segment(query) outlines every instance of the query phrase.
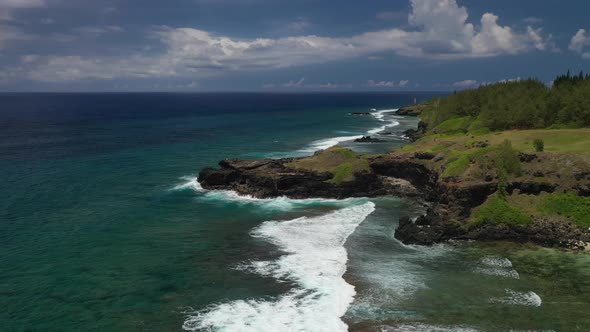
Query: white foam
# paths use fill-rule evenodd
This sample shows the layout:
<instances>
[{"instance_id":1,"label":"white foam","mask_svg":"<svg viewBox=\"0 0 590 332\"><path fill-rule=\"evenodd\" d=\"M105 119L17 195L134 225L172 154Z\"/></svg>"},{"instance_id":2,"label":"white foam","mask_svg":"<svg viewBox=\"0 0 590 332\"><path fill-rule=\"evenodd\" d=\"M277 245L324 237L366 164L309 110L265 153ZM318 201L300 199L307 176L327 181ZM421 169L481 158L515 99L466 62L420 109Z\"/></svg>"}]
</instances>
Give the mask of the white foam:
<instances>
[{"instance_id":1,"label":"white foam","mask_svg":"<svg viewBox=\"0 0 590 332\"><path fill-rule=\"evenodd\" d=\"M203 188L198 181L197 177L186 176L181 178L184 182L173 187L172 190L192 190L200 194L199 199L209 201L222 201L231 202L244 205L252 204L265 209L269 210L288 211L297 208L315 205L348 206L353 203L367 202L366 198L329 199L316 198L308 199L293 199L283 196L275 198L262 199L254 197L250 195L241 195L234 191L228 190L208 190Z\"/></svg>"},{"instance_id":2,"label":"white foam","mask_svg":"<svg viewBox=\"0 0 590 332\"><path fill-rule=\"evenodd\" d=\"M442 332L477 332L478 330L473 328L461 326L438 326L423 324L402 324L404 325L392 326L381 326L380 331L387 332Z\"/></svg>"},{"instance_id":3,"label":"white foam","mask_svg":"<svg viewBox=\"0 0 590 332\"><path fill-rule=\"evenodd\" d=\"M532 306L539 307L542 303L542 299L536 293L532 291L526 292L520 292L514 291L510 289L505 289L507 296L500 298L492 298L489 302L495 303L499 303L513 305L517 305Z\"/></svg>"},{"instance_id":4,"label":"white foam","mask_svg":"<svg viewBox=\"0 0 590 332\"><path fill-rule=\"evenodd\" d=\"M343 142L355 140L363 137L363 135L356 135L352 136L346 136L334 137L326 139L318 140L311 143L307 148L300 150L300 152L313 152L326 149L339 144Z\"/></svg>"},{"instance_id":5,"label":"white foam","mask_svg":"<svg viewBox=\"0 0 590 332\"><path fill-rule=\"evenodd\" d=\"M512 266L512 262L507 258L495 256L487 256L481 259L481 263L488 266L495 267L511 268Z\"/></svg>"},{"instance_id":6,"label":"white foam","mask_svg":"<svg viewBox=\"0 0 590 332\"><path fill-rule=\"evenodd\" d=\"M367 132L370 134L376 134L385 130L390 127L398 126L400 124L399 122L395 120L391 120L389 121L385 120L385 114L397 111L397 109L389 109L387 110L383 110L371 113L376 119L382 122L388 122L385 125L372 129Z\"/></svg>"},{"instance_id":7,"label":"white foam","mask_svg":"<svg viewBox=\"0 0 590 332\"><path fill-rule=\"evenodd\" d=\"M489 275L517 279L520 277L518 272L512 268L512 263L509 259L501 257L495 256L486 256L480 260L481 266L475 268L476 272Z\"/></svg>"},{"instance_id":8,"label":"white foam","mask_svg":"<svg viewBox=\"0 0 590 332\"><path fill-rule=\"evenodd\" d=\"M344 245L347 238L364 219L375 210L374 203L368 202L363 204L344 208L323 216L309 218L305 217L283 222L275 221L267 221L253 231L252 236L263 238L273 243L287 253L275 261L253 264L253 269L264 275L271 275L279 280L287 279L297 283L297 287L274 301L259 299L242 300L219 304L198 312L191 313L183 325L185 330L248 331L346 331L348 327L341 319L354 298L355 292L354 287L346 282L342 277L346 269L347 255Z\"/></svg>"},{"instance_id":9,"label":"white foam","mask_svg":"<svg viewBox=\"0 0 590 332\"><path fill-rule=\"evenodd\" d=\"M337 145L343 142L351 141L357 139L362 138L364 135L353 135L349 136L343 136L335 137L313 141L309 146L303 149L296 151L296 154L307 153L312 153L317 151L326 149ZM384 118L387 113L391 113L396 111L399 109L391 109L376 111L372 110L371 115L381 122L387 122L387 124L378 127L367 131L368 134L376 134L383 131L388 128L396 126L400 124L398 121L394 120L389 121Z\"/></svg>"},{"instance_id":10,"label":"white foam","mask_svg":"<svg viewBox=\"0 0 590 332\"><path fill-rule=\"evenodd\" d=\"M377 112L372 112L371 115L381 121L385 121L384 116L385 118L385 114L395 112L399 109L384 109L386 110L375 111Z\"/></svg>"}]
</instances>

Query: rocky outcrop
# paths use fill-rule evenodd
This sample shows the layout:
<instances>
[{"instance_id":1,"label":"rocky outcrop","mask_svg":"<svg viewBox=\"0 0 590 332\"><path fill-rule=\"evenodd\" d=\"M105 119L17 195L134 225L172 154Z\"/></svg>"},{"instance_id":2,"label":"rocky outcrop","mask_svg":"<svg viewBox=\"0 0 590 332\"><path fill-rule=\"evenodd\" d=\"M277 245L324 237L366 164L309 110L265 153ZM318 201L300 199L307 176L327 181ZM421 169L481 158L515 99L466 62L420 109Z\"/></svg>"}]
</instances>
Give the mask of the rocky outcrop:
<instances>
[{"instance_id":1,"label":"rocky outcrop","mask_svg":"<svg viewBox=\"0 0 590 332\"><path fill-rule=\"evenodd\" d=\"M418 124L417 129L410 129L406 130L403 134L412 142L416 141L425 135L426 135L427 129L427 125L425 122L421 121Z\"/></svg>"},{"instance_id":2,"label":"rocky outcrop","mask_svg":"<svg viewBox=\"0 0 590 332\"><path fill-rule=\"evenodd\" d=\"M243 195L249 195L260 198L269 198L283 196L294 198L335 198L339 199L351 197L373 197L389 195L404 197L420 197L421 193L411 181L382 175L374 172L358 172L354 174L354 180L340 183L333 183L329 181L334 174L291 168L285 165L295 160L292 158L275 160L257 160L253 161L235 160L224 160L219 163L220 168L205 168L199 174L198 180L203 188L215 190L232 190Z\"/></svg>"},{"instance_id":3,"label":"rocky outcrop","mask_svg":"<svg viewBox=\"0 0 590 332\"><path fill-rule=\"evenodd\" d=\"M341 148L326 155L324 151L305 158L296 158L253 160L222 160L217 168L206 168L201 171L198 179L203 188L215 190L232 190L242 195L249 195L260 198L270 198L282 196L293 198L335 198L393 196L411 199L419 204L426 203L428 207L427 213L413 221L408 217L401 217L394 237L405 243L425 245L452 240L508 240L518 242L533 242L541 245L574 248L587 247L590 242L590 231L559 217L535 217L532 223L525 225L508 224L502 221L474 223L470 219L473 209L482 205L498 190L499 177L492 167L485 168L484 173L477 176L461 175L442 177L445 171L445 154L441 152L433 153L428 150L399 151L381 155L365 156L356 155L351 151ZM503 187L508 195L543 195L556 192L575 192L581 196L590 196L590 172L584 172L589 167L582 165L570 174L559 173L546 165L559 165L561 158L540 154L519 153L518 158L522 166L522 174L509 178ZM353 171L336 181L337 168L345 163L359 165L358 171ZM405 132L414 141L426 133L426 123L420 122L417 129ZM475 141L471 148L486 148L490 143L486 141ZM381 141L367 136L356 141L367 142ZM319 163L321 159L332 166L313 167Z\"/></svg>"},{"instance_id":4,"label":"rocky outcrop","mask_svg":"<svg viewBox=\"0 0 590 332\"><path fill-rule=\"evenodd\" d=\"M590 231L560 218L548 217L536 218L533 223L526 226L487 222L474 224L467 222L472 210L482 204L497 191L498 180L462 182L444 182L432 168L431 155L411 153L377 155L367 160L370 170L355 172L353 180L340 183L332 183L333 174L288 167L299 158L288 158L276 160L224 160L219 163L219 168L206 168L201 171L198 179L203 188L215 190L233 190L240 194L263 198L284 196L292 198L335 198L392 196L410 198L414 201L428 203L429 207L426 213L413 221L408 217L401 217L394 237L407 244L429 245L450 240L508 240L518 242L533 242L541 245L574 248L585 247L590 240ZM543 192L550 193L556 189L556 184L536 181L513 181L506 186L508 194L517 191L522 194L538 195ZM580 187L580 192L589 189Z\"/></svg>"},{"instance_id":5,"label":"rocky outcrop","mask_svg":"<svg viewBox=\"0 0 590 332\"><path fill-rule=\"evenodd\" d=\"M456 222L445 221L430 209L427 214L419 217L414 223L408 216L400 218L398 227L395 233L395 237L406 244L430 245L451 240L482 240L486 241L499 240L504 240L523 243L530 242L549 247L556 247L585 250L590 240L590 234L582 227L563 219L547 217L536 218L530 225L513 225L502 223L483 223L471 225L466 225Z\"/></svg>"},{"instance_id":6,"label":"rocky outcrop","mask_svg":"<svg viewBox=\"0 0 590 332\"><path fill-rule=\"evenodd\" d=\"M399 108L396 112L396 115L407 116L413 116L415 117L420 116L426 104L417 104L415 105L410 105Z\"/></svg>"},{"instance_id":7,"label":"rocky outcrop","mask_svg":"<svg viewBox=\"0 0 590 332\"><path fill-rule=\"evenodd\" d=\"M378 143L383 142L385 141L377 138L374 138L370 136L364 136L360 138L354 140L354 142L361 143Z\"/></svg>"}]
</instances>

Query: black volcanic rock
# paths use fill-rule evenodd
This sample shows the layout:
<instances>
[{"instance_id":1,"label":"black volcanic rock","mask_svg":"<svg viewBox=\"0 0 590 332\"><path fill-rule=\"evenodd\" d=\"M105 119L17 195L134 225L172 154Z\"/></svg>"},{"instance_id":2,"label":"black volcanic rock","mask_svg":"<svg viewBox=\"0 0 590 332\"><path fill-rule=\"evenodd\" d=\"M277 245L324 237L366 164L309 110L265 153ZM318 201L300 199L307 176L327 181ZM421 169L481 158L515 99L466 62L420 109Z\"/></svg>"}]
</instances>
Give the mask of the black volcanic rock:
<instances>
[{"instance_id":1,"label":"black volcanic rock","mask_svg":"<svg viewBox=\"0 0 590 332\"><path fill-rule=\"evenodd\" d=\"M242 195L250 195L260 198L269 198L283 196L294 198L328 198L373 197L389 195L401 197L418 197L422 194L411 182L401 179L397 179L367 171L354 173L354 180L340 183L333 183L329 181L334 175L327 172L320 172L291 168L286 165L293 161L293 157L276 160L247 161L239 160L225 160L219 163L220 169L205 168L199 174L198 180L203 188L215 190L233 190Z\"/></svg>"},{"instance_id":2,"label":"black volcanic rock","mask_svg":"<svg viewBox=\"0 0 590 332\"><path fill-rule=\"evenodd\" d=\"M354 142L361 143L377 143L384 142L384 140L379 139L371 137L372 136L364 136L361 138L355 139Z\"/></svg>"}]
</instances>

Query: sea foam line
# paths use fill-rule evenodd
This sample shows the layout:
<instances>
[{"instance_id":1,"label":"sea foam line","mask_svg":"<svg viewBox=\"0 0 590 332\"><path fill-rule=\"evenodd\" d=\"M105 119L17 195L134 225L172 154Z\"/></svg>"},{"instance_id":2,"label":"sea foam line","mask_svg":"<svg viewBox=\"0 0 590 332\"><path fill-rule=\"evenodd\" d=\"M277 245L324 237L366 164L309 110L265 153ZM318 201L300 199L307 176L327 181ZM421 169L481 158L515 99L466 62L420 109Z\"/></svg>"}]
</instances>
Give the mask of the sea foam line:
<instances>
[{"instance_id":1,"label":"sea foam line","mask_svg":"<svg viewBox=\"0 0 590 332\"><path fill-rule=\"evenodd\" d=\"M240 300L216 305L204 310L190 313L183 326L184 330L249 331L345 331L349 328L341 319L352 302L356 293L353 286L347 283L342 277L345 272L348 258L344 243L362 221L376 209L373 202L348 207L319 217L304 217L286 221L267 221L252 231L252 236L265 239L282 249L286 254L274 261L253 263L251 268L261 274L269 275L279 280L288 280L296 282L297 287L273 301L261 299Z\"/></svg>"},{"instance_id":2,"label":"sea foam line","mask_svg":"<svg viewBox=\"0 0 590 332\"><path fill-rule=\"evenodd\" d=\"M317 198L303 199L294 199L283 196L274 198L257 198L250 195L241 195L234 191L228 190L212 190L204 189L198 181L198 178L193 176L187 176L181 178L184 182L177 185L170 190L174 191L191 190L199 194L201 200L212 201L222 201L245 205L252 204L267 210L271 210L286 211L301 207L320 205L341 206L347 206L364 202L367 202L367 198L328 199Z\"/></svg>"},{"instance_id":3,"label":"sea foam line","mask_svg":"<svg viewBox=\"0 0 590 332\"><path fill-rule=\"evenodd\" d=\"M399 125L400 123L399 122L395 120L391 120L386 124L380 127L378 127L368 131L369 134L376 134L385 130L390 127L394 127ZM399 109L390 109L386 110L383 110L371 113L376 119L382 122L387 122L385 119L385 114L397 111Z\"/></svg>"},{"instance_id":4,"label":"sea foam line","mask_svg":"<svg viewBox=\"0 0 590 332\"><path fill-rule=\"evenodd\" d=\"M340 143L355 140L363 137L363 135L355 135L351 136L343 136L335 137L313 141L309 146L296 152L303 153L312 153L321 150L326 149L339 144ZM387 124L371 129L366 132L369 134L376 134L383 131L388 128L400 125L399 121L394 120L388 121L384 118L387 113L391 113L396 111L399 109L388 109L372 112L370 113L376 119L382 122L387 122Z\"/></svg>"}]
</instances>

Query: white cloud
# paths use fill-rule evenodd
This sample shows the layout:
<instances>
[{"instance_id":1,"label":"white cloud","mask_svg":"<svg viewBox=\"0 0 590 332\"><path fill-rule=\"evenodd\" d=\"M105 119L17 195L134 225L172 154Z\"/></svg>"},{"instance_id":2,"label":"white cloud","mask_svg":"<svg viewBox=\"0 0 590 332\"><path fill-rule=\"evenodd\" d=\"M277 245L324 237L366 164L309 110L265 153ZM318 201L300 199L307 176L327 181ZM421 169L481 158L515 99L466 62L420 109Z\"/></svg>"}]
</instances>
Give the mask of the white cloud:
<instances>
[{"instance_id":1,"label":"white cloud","mask_svg":"<svg viewBox=\"0 0 590 332\"><path fill-rule=\"evenodd\" d=\"M38 80L48 80L111 79L117 77L159 77L166 76L189 77L214 75L222 71L273 69L328 62L364 56L371 57L380 52L391 52L404 56L447 60L495 56L501 54L515 54L534 49L547 48L540 29L528 29L520 34L509 27L499 25L497 16L487 13L482 16L479 29L469 22L467 9L458 5L456 0L410 0L411 10L409 21L413 28L406 30L396 28L364 33L346 37L327 37L309 35L275 38L264 38L244 39L212 34L206 31L190 28L161 27L150 36L160 40L165 49L161 54L153 55L138 54L133 57L120 58L116 57L46 56L33 63L29 63L27 72L23 76ZM121 30L95 27L85 32L98 35ZM302 20L300 28L306 28Z\"/></svg>"},{"instance_id":2,"label":"white cloud","mask_svg":"<svg viewBox=\"0 0 590 332\"><path fill-rule=\"evenodd\" d=\"M274 30L281 32L285 34L299 34L303 33L311 27L312 25L310 21L304 18L300 17L292 21L284 22L276 22Z\"/></svg>"},{"instance_id":3,"label":"white cloud","mask_svg":"<svg viewBox=\"0 0 590 332\"><path fill-rule=\"evenodd\" d=\"M378 81L371 80L367 81L367 87L380 88L403 88L407 86L409 82L409 80L392 81Z\"/></svg>"},{"instance_id":4,"label":"white cloud","mask_svg":"<svg viewBox=\"0 0 590 332\"><path fill-rule=\"evenodd\" d=\"M2 49L7 42L18 40L28 40L34 38L30 35L25 33L19 29L15 27L7 25L0 25L0 49Z\"/></svg>"},{"instance_id":5,"label":"white cloud","mask_svg":"<svg viewBox=\"0 0 590 332\"><path fill-rule=\"evenodd\" d=\"M301 78L298 80L291 80L285 83L268 83L261 86L264 89L282 89L313 90L336 89L349 89L353 87L353 84L348 84L332 83L332 82L317 84L318 83L310 84L305 84L305 78Z\"/></svg>"},{"instance_id":6,"label":"white cloud","mask_svg":"<svg viewBox=\"0 0 590 332\"><path fill-rule=\"evenodd\" d=\"M0 8L18 9L21 8L30 8L41 7L45 6L45 1L43 0L0 0Z\"/></svg>"},{"instance_id":7,"label":"white cloud","mask_svg":"<svg viewBox=\"0 0 590 332\"><path fill-rule=\"evenodd\" d=\"M507 79L503 79L498 81L498 83L504 83L513 82L517 82L523 79L519 76L519 77Z\"/></svg>"},{"instance_id":8,"label":"white cloud","mask_svg":"<svg viewBox=\"0 0 590 332\"><path fill-rule=\"evenodd\" d=\"M109 25L105 26L87 26L81 27L74 29L75 32L83 35L94 36L100 36L105 34L122 32L125 30L124 29L118 26L114 25Z\"/></svg>"},{"instance_id":9,"label":"white cloud","mask_svg":"<svg viewBox=\"0 0 590 332\"><path fill-rule=\"evenodd\" d=\"M526 17L528 18L524 18L522 21L528 24L538 24L543 22L543 20L542 18L534 17Z\"/></svg>"},{"instance_id":10,"label":"white cloud","mask_svg":"<svg viewBox=\"0 0 590 332\"><path fill-rule=\"evenodd\" d=\"M24 9L42 7L46 6L45 0L0 0L0 20L9 21L13 19L12 12L17 9Z\"/></svg>"},{"instance_id":11,"label":"white cloud","mask_svg":"<svg viewBox=\"0 0 590 332\"><path fill-rule=\"evenodd\" d=\"M590 36L588 36L585 29L579 29L577 33L572 37L569 45L569 49L579 54L584 58L590 58L590 52L585 52L584 49L588 46L590 46Z\"/></svg>"},{"instance_id":12,"label":"white cloud","mask_svg":"<svg viewBox=\"0 0 590 332\"><path fill-rule=\"evenodd\" d=\"M292 80L288 82L283 84L282 86L286 88L295 88L302 87L305 80L305 78L300 78L298 81L294 81Z\"/></svg>"},{"instance_id":13,"label":"white cloud","mask_svg":"<svg viewBox=\"0 0 590 332\"><path fill-rule=\"evenodd\" d=\"M459 81L452 84L452 85L454 88L465 89L474 87L478 85L478 82L475 80L462 80L464 81Z\"/></svg>"}]
</instances>

